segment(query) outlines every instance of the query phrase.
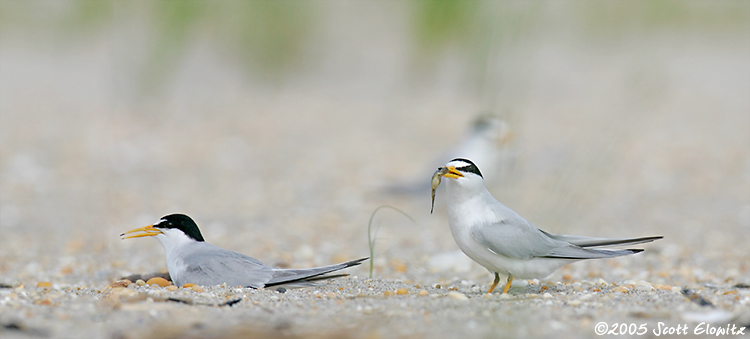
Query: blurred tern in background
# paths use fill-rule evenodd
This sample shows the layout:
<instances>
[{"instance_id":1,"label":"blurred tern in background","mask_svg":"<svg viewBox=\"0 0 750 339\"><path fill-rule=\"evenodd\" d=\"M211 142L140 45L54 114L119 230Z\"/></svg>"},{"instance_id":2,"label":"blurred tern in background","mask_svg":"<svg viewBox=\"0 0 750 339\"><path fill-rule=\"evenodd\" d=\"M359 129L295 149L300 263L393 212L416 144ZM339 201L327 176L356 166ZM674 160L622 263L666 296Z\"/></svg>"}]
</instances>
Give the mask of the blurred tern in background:
<instances>
[{"instance_id":1,"label":"blurred tern in background","mask_svg":"<svg viewBox=\"0 0 750 339\"><path fill-rule=\"evenodd\" d=\"M494 116L480 116L473 123L469 132L452 147L442 152L429 167L425 167L424 173L432 172L434 168L441 165L445 159L460 158L474 159L475 163L482 167L484 172L499 180L503 171L509 169L515 153L511 151L511 145L514 135L508 123ZM387 192L395 194L423 194L429 189L429 185L425 182L423 174L412 180L387 187Z\"/></svg>"}]
</instances>

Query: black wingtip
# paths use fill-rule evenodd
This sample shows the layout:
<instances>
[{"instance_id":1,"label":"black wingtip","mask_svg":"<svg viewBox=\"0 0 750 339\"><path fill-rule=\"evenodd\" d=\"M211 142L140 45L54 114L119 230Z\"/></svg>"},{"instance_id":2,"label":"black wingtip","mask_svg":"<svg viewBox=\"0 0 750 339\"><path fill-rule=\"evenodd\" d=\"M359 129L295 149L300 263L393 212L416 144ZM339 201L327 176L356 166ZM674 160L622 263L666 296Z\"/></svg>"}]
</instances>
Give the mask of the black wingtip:
<instances>
[{"instance_id":1,"label":"black wingtip","mask_svg":"<svg viewBox=\"0 0 750 339\"><path fill-rule=\"evenodd\" d=\"M363 262L371 258L367 257L364 257L366 258L362 258L358 259L343 263L346 267L350 267L354 266L359 265Z\"/></svg>"},{"instance_id":2,"label":"black wingtip","mask_svg":"<svg viewBox=\"0 0 750 339\"><path fill-rule=\"evenodd\" d=\"M626 250L633 252L631 253L636 254L644 251L644 249L628 249Z\"/></svg>"}]
</instances>

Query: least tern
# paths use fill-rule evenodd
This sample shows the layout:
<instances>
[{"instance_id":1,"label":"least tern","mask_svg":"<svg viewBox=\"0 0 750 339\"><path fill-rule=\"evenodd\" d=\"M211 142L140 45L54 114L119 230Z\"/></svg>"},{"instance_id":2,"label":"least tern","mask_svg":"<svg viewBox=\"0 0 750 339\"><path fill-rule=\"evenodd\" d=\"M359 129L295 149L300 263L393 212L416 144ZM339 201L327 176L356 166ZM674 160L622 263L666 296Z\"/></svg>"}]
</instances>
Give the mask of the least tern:
<instances>
[{"instance_id":1,"label":"least tern","mask_svg":"<svg viewBox=\"0 0 750 339\"><path fill-rule=\"evenodd\" d=\"M500 273L508 277L502 293L507 293L514 278L545 278L566 264L585 259L612 258L641 252L643 249L602 249L598 247L618 245L647 243L662 238L661 236L613 239L551 234L538 228L495 199L485 187L483 177L477 166L471 160L456 158L437 170L433 178L433 190L440 182L436 177L450 178L446 183L446 202L451 232L460 249L470 258L494 273L494 281L488 293L492 292L499 283Z\"/></svg>"},{"instance_id":2,"label":"least tern","mask_svg":"<svg viewBox=\"0 0 750 339\"><path fill-rule=\"evenodd\" d=\"M302 269L283 269L269 266L254 258L209 244L204 239L196 223L188 215L172 214L163 217L154 224L120 234L123 239L153 236L161 243L165 250L168 271L174 284L180 286L189 283L207 286L219 285L225 283L229 286L238 286L255 288L276 286L301 287L314 285L314 281L338 277L347 275L325 275L331 272L358 265L367 258L327 266Z\"/></svg>"}]
</instances>

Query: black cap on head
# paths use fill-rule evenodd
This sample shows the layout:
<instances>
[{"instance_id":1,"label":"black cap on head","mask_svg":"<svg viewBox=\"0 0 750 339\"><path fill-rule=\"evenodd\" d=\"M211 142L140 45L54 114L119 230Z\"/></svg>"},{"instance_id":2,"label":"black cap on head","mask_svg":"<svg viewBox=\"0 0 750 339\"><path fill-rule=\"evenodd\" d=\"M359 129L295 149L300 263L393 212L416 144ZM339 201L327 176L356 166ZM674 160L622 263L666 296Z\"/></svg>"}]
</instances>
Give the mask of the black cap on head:
<instances>
[{"instance_id":1,"label":"black cap on head","mask_svg":"<svg viewBox=\"0 0 750 339\"><path fill-rule=\"evenodd\" d=\"M156 223L153 226L156 228L160 228L165 229L170 228L175 229L179 229L189 237L199 242L203 242L204 240L199 229L197 225L189 216L182 214L172 214L163 217Z\"/></svg>"},{"instance_id":2,"label":"black cap on head","mask_svg":"<svg viewBox=\"0 0 750 339\"><path fill-rule=\"evenodd\" d=\"M476 165L471 161L467 159L461 158L456 158L452 160L451 161L451 162L456 161L463 162L467 164L464 166L456 166L456 169L462 172L469 173L473 173L483 178L483 177L480 171Z\"/></svg>"}]
</instances>

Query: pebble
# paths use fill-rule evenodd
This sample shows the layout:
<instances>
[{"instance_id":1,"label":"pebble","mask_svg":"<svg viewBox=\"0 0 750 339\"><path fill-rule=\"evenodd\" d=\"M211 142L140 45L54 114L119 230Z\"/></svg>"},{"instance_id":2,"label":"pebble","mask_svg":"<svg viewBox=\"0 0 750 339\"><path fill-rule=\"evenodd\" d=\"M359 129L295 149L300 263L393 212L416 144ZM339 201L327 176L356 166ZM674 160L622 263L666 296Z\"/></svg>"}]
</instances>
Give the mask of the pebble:
<instances>
[{"instance_id":1,"label":"pebble","mask_svg":"<svg viewBox=\"0 0 750 339\"><path fill-rule=\"evenodd\" d=\"M639 291L652 291L655 289L649 283L645 282L642 282L635 285L635 289Z\"/></svg>"},{"instance_id":2,"label":"pebble","mask_svg":"<svg viewBox=\"0 0 750 339\"><path fill-rule=\"evenodd\" d=\"M124 280L119 280L112 284L111 287L128 287L133 282L127 279L122 279Z\"/></svg>"},{"instance_id":3,"label":"pebble","mask_svg":"<svg viewBox=\"0 0 750 339\"><path fill-rule=\"evenodd\" d=\"M197 285L192 285L190 288L192 291L200 293L205 291L204 290L201 286Z\"/></svg>"},{"instance_id":4,"label":"pebble","mask_svg":"<svg viewBox=\"0 0 750 339\"><path fill-rule=\"evenodd\" d=\"M167 286L166 289L170 291L174 291L178 290L178 287L173 285L169 285L171 286Z\"/></svg>"},{"instance_id":5,"label":"pebble","mask_svg":"<svg viewBox=\"0 0 750 339\"><path fill-rule=\"evenodd\" d=\"M464 294L459 292L453 291L451 291L447 294L449 298L457 300L467 301L469 300L467 296Z\"/></svg>"},{"instance_id":6,"label":"pebble","mask_svg":"<svg viewBox=\"0 0 750 339\"><path fill-rule=\"evenodd\" d=\"M671 285L661 284L654 284L653 287L660 290L670 291L672 288L672 286Z\"/></svg>"},{"instance_id":7,"label":"pebble","mask_svg":"<svg viewBox=\"0 0 750 339\"><path fill-rule=\"evenodd\" d=\"M545 299L551 299L552 297L553 296L549 293L544 293L542 297Z\"/></svg>"},{"instance_id":8,"label":"pebble","mask_svg":"<svg viewBox=\"0 0 750 339\"><path fill-rule=\"evenodd\" d=\"M430 293L425 290L421 290L418 292L418 296L428 296L429 294Z\"/></svg>"},{"instance_id":9,"label":"pebble","mask_svg":"<svg viewBox=\"0 0 750 339\"><path fill-rule=\"evenodd\" d=\"M625 293L628 292L628 289L622 286L618 286L613 288L610 290L613 292Z\"/></svg>"},{"instance_id":10,"label":"pebble","mask_svg":"<svg viewBox=\"0 0 750 339\"><path fill-rule=\"evenodd\" d=\"M39 283L35 286L38 288L51 288L52 286L51 282L43 281L41 282L37 282Z\"/></svg>"},{"instance_id":11,"label":"pebble","mask_svg":"<svg viewBox=\"0 0 750 339\"><path fill-rule=\"evenodd\" d=\"M506 293L503 293L499 295L499 298L505 300L512 299L512 296L510 294Z\"/></svg>"},{"instance_id":12,"label":"pebble","mask_svg":"<svg viewBox=\"0 0 750 339\"><path fill-rule=\"evenodd\" d=\"M582 301L580 300L572 300L574 301L570 301L568 304L575 307L576 306L578 306L582 304Z\"/></svg>"},{"instance_id":13,"label":"pebble","mask_svg":"<svg viewBox=\"0 0 750 339\"><path fill-rule=\"evenodd\" d=\"M156 285L160 287L165 287L171 285L171 283L165 279L160 277L153 277L146 282L146 285L153 286L151 285Z\"/></svg>"},{"instance_id":14,"label":"pebble","mask_svg":"<svg viewBox=\"0 0 750 339\"><path fill-rule=\"evenodd\" d=\"M139 286L146 286L146 282L144 280L140 279L136 280L135 284Z\"/></svg>"},{"instance_id":15,"label":"pebble","mask_svg":"<svg viewBox=\"0 0 750 339\"><path fill-rule=\"evenodd\" d=\"M582 291L583 289L583 287L581 283L579 282L574 282L572 285L573 290L576 291Z\"/></svg>"},{"instance_id":16,"label":"pebble","mask_svg":"<svg viewBox=\"0 0 750 339\"><path fill-rule=\"evenodd\" d=\"M145 300L147 296L145 293L141 293L134 290L122 287L114 287L109 290L109 299L113 301L120 302L133 302L143 300Z\"/></svg>"},{"instance_id":17,"label":"pebble","mask_svg":"<svg viewBox=\"0 0 750 339\"><path fill-rule=\"evenodd\" d=\"M402 289L398 289L396 292L397 295L404 295L408 294L408 291L404 288L400 288Z\"/></svg>"}]
</instances>

